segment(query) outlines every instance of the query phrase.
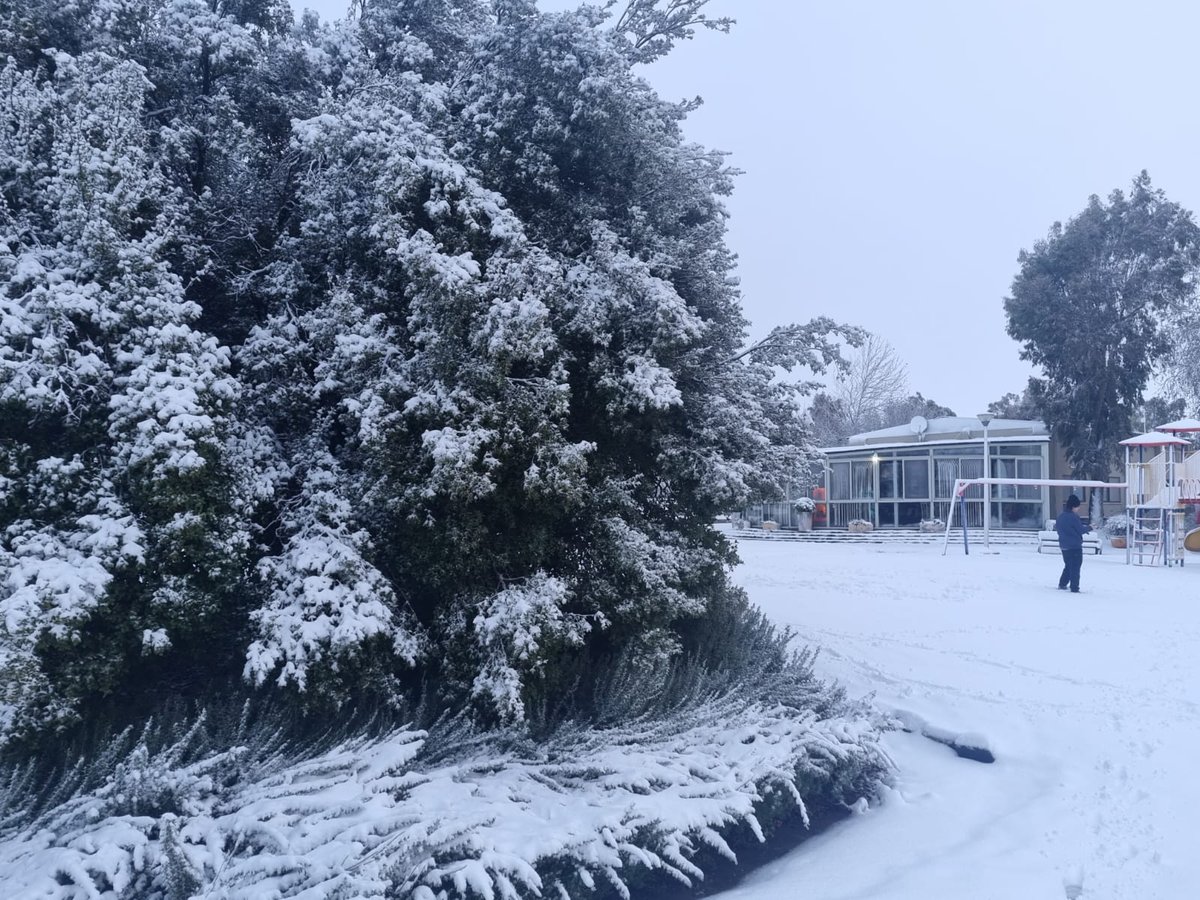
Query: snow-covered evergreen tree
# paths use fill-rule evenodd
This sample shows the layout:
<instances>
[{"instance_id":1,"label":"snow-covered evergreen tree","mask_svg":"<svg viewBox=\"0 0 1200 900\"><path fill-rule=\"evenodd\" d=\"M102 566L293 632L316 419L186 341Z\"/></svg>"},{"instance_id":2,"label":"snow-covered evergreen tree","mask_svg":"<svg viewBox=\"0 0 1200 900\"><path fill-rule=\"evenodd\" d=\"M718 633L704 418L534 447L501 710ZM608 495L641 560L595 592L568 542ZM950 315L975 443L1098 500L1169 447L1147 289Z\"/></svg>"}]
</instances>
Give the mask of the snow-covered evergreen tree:
<instances>
[{"instance_id":1,"label":"snow-covered evergreen tree","mask_svg":"<svg viewBox=\"0 0 1200 900\"><path fill-rule=\"evenodd\" d=\"M692 106L661 100L635 70L710 21L703 0L542 14L530 0L373 0L337 26L293 21L284 0L85 0L0 8L0 643L0 749L61 732L138 724L171 700L267 695L297 713L379 709L470 717L475 726L540 736L630 716L687 716L705 695L735 705L758 691L782 692L771 722L841 709L772 638L757 656L736 643L757 621L727 577L733 547L709 527L714 515L772 487L805 452L808 439L792 386L774 380L777 364L823 371L857 333L820 317L748 347L722 203L734 176L721 154L685 142L680 126ZM194 851L201 826L163 819L155 852L167 889L182 896L213 875ZM852 753L856 773L874 771L867 741ZM796 728L793 755L812 737Z\"/></svg>"},{"instance_id":2,"label":"snow-covered evergreen tree","mask_svg":"<svg viewBox=\"0 0 1200 900\"><path fill-rule=\"evenodd\" d=\"M168 246L177 239L175 196L154 163L144 123L145 72L138 64L93 51L78 57L56 54L51 78L20 70L11 60L0 75L4 85L0 170L5 183L0 310L0 430L5 438L4 477L11 487L3 524L4 583L0 593L0 659L8 729L61 720L91 694L121 694L149 656L209 640L208 632L237 583L250 540L233 492L235 478L222 446L235 430L227 418L239 395L227 348L194 327L202 310L185 298L182 283L167 262Z\"/></svg>"},{"instance_id":3,"label":"snow-covered evergreen tree","mask_svg":"<svg viewBox=\"0 0 1200 900\"><path fill-rule=\"evenodd\" d=\"M446 698L476 699L500 719L520 715L523 694L577 675L579 654L596 659L632 647L668 657L684 649L678 625L722 601L730 549L706 524L784 471L805 440L788 388L773 383L767 357L740 353L745 333L719 199L732 188L722 155L685 143L679 126L689 106L664 102L632 70L655 40L674 41L704 19L698 8L676 21L638 3L615 21L596 8L545 16L527 1L370 4L353 24L294 27L277 3L92 2L73 20L49 9L4 30L14 54L4 70L5 294L3 391L8 484L4 547L8 559L9 654L43 707L114 694L147 657L176 657L195 639L226 666L236 652L249 679L310 695L363 690L363 664L382 695L403 690L404 672L426 666ZM804 363L818 370L834 358L832 322L799 330ZM65 649L96 659L96 672L58 671ZM73 49L38 58L31 46L53 32ZM59 584L49 573L59 562L81 583ZM33 709L13 695L13 722Z\"/></svg>"},{"instance_id":4,"label":"snow-covered evergreen tree","mask_svg":"<svg viewBox=\"0 0 1200 900\"><path fill-rule=\"evenodd\" d=\"M12 54L4 70L5 302L2 397L5 405L6 556L7 659L24 673L9 690L11 722L57 717L84 697L120 695L151 658L175 668L196 641L204 679L240 670L254 684L275 684L311 702L368 689L383 700L430 674L450 702L474 700L487 716L519 719L530 695L578 681L586 661L632 650L665 658L686 650L681 623L700 619L726 595L731 548L707 527L712 515L771 485L806 441L790 388L774 383L769 363L802 363L818 372L836 358L837 327L822 319L748 355L720 198L732 189L723 155L686 143L679 127L690 106L662 101L632 67L705 21L699 5L674 19L641 2L614 19L595 7L546 16L524 0L369 4L353 23L291 26L285 7L269 2L207 5L189 0L93 0L74 19L49 8L4 29ZM53 32L75 51L38 55L31 48ZM65 662L94 656L95 672Z\"/></svg>"}]
</instances>

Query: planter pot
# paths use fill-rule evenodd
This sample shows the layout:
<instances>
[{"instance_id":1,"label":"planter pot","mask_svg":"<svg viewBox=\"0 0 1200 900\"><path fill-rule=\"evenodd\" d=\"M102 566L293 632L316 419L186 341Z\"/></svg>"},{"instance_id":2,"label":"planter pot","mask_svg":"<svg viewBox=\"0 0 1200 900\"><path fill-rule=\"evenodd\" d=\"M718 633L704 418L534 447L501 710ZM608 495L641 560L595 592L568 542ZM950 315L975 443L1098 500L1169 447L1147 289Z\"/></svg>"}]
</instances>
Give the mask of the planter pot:
<instances>
[{"instance_id":1,"label":"planter pot","mask_svg":"<svg viewBox=\"0 0 1200 900\"><path fill-rule=\"evenodd\" d=\"M1125 537L1110 537L1110 543L1113 548L1122 549L1127 548L1127 542Z\"/></svg>"},{"instance_id":2,"label":"planter pot","mask_svg":"<svg viewBox=\"0 0 1200 900\"><path fill-rule=\"evenodd\" d=\"M867 533L873 531L873 524L869 522L852 522L847 525L848 532L853 533Z\"/></svg>"},{"instance_id":3,"label":"planter pot","mask_svg":"<svg viewBox=\"0 0 1200 900\"><path fill-rule=\"evenodd\" d=\"M797 530L801 532L808 532L812 530L812 512L799 511L796 513L797 521Z\"/></svg>"}]
</instances>

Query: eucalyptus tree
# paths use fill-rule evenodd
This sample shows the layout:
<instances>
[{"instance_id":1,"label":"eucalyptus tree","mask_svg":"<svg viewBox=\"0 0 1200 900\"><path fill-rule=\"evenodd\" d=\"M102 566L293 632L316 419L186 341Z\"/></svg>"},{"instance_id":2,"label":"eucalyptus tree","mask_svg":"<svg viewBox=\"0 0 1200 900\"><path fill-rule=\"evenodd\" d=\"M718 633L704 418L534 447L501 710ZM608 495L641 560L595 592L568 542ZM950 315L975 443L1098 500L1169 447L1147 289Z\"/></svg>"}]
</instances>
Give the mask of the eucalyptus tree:
<instances>
[{"instance_id":1,"label":"eucalyptus tree","mask_svg":"<svg viewBox=\"0 0 1200 900\"><path fill-rule=\"evenodd\" d=\"M1200 259L1200 233L1191 213L1154 187L1144 171L1133 182L1128 193L1116 189L1106 200L1091 196L1087 208L1064 224L1054 223L1047 237L1017 257L1020 266L1005 304L1008 334L1022 343L1021 357L1040 367L1044 375L1030 386L1046 421L1060 439L1077 475L1105 481L1154 367L1170 346L1163 324L1168 313L1195 299L1195 272Z\"/></svg>"}]
</instances>

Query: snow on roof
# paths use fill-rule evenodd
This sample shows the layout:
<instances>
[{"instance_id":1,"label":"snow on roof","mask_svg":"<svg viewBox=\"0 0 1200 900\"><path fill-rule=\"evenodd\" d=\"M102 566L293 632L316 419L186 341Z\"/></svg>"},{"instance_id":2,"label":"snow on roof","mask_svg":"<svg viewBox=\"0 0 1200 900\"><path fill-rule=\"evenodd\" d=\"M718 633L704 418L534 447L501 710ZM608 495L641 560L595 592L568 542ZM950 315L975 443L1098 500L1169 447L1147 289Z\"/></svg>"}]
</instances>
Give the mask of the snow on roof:
<instances>
[{"instance_id":1,"label":"snow on roof","mask_svg":"<svg viewBox=\"0 0 1200 900\"><path fill-rule=\"evenodd\" d=\"M1189 446L1189 441L1170 434L1166 434L1158 431L1153 431L1120 441L1120 445L1127 446L1155 446L1178 445Z\"/></svg>"},{"instance_id":2,"label":"snow on roof","mask_svg":"<svg viewBox=\"0 0 1200 900\"><path fill-rule=\"evenodd\" d=\"M977 417L955 417L929 418L927 428L920 437L914 433L909 423L850 436L847 441L848 446L884 443L900 443L953 439L973 440L982 438L984 432L982 424ZM1041 420L1023 420L996 418L989 423L988 438L1027 436L1049 437L1049 431Z\"/></svg>"},{"instance_id":3,"label":"snow on roof","mask_svg":"<svg viewBox=\"0 0 1200 900\"><path fill-rule=\"evenodd\" d=\"M1160 432L1174 433L1187 432L1200 432L1200 420L1193 418L1183 418L1161 425L1156 426L1155 431Z\"/></svg>"}]
</instances>

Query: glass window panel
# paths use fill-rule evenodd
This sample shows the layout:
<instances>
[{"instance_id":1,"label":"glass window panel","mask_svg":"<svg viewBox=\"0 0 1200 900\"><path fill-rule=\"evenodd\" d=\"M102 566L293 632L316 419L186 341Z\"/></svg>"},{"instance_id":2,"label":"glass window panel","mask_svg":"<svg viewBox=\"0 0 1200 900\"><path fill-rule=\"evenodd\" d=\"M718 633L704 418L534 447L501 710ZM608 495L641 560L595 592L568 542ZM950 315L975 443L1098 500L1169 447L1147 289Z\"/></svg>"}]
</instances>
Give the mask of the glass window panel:
<instances>
[{"instance_id":1,"label":"glass window panel","mask_svg":"<svg viewBox=\"0 0 1200 900\"><path fill-rule=\"evenodd\" d=\"M1017 477L1021 478L1036 479L1042 479L1041 458L1023 458L1017 460ZM1040 500L1042 496L1042 488L1038 486L1021 486L1017 488L1016 497L1023 500Z\"/></svg>"},{"instance_id":2,"label":"glass window panel","mask_svg":"<svg viewBox=\"0 0 1200 900\"><path fill-rule=\"evenodd\" d=\"M983 505L982 501L969 501L965 504L965 508L967 523L969 528L981 528L983 523Z\"/></svg>"},{"instance_id":3,"label":"glass window panel","mask_svg":"<svg viewBox=\"0 0 1200 900\"><path fill-rule=\"evenodd\" d=\"M957 459L934 459L935 479L935 496L939 498L952 498L954 485L957 478L959 468Z\"/></svg>"},{"instance_id":4,"label":"glass window panel","mask_svg":"<svg viewBox=\"0 0 1200 900\"><path fill-rule=\"evenodd\" d=\"M882 526L892 526L896 524L895 517L896 504L892 503L881 503L879 506L879 524Z\"/></svg>"},{"instance_id":5,"label":"glass window panel","mask_svg":"<svg viewBox=\"0 0 1200 900\"><path fill-rule=\"evenodd\" d=\"M900 496L899 491L898 477L900 473L900 464L892 461L887 461L879 463L879 485L881 498L892 498Z\"/></svg>"},{"instance_id":6,"label":"glass window panel","mask_svg":"<svg viewBox=\"0 0 1200 900\"><path fill-rule=\"evenodd\" d=\"M1001 505L1003 527L1028 529L1041 528L1043 524L1042 515L1043 506L1039 503L1027 503L1007 502Z\"/></svg>"},{"instance_id":7,"label":"glass window panel","mask_svg":"<svg viewBox=\"0 0 1200 900\"><path fill-rule=\"evenodd\" d=\"M912 502L897 503L897 525L902 526L909 526L918 525L922 519L928 518L929 505L926 503Z\"/></svg>"},{"instance_id":8,"label":"glass window panel","mask_svg":"<svg viewBox=\"0 0 1200 900\"><path fill-rule=\"evenodd\" d=\"M850 462L835 462L830 465L830 500L845 500L851 497Z\"/></svg>"},{"instance_id":9,"label":"glass window panel","mask_svg":"<svg viewBox=\"0 0 1200 900\"><path fill-rule=\"evenodd\" d=\"M958 460L959 468L959 478L970 479L983 477L983 462L982 457L963 457ZM982 486L976 485L966 489L965 496L967 500L983 500ZM982 526L982 518L978 523Z\"/></svg>"},{"instance_id":10,"label":"glass window panel","mask_svg":"<svg viewBox=\"0 0 1200 900\"><path fill-rule=\"evenodd\" d=\"M1012 459L992 459L992 477L999 478L1016 478L1016 461ZM992 492L993 498L1016 498L1016 485L994 485Z\"/></svg>"},{"instance_id":11,"label":"glass window panel","mask_svg":"<svg viewBox=\"0 0 1200 900\"><path fill-rule=\"evenodd\" d=\"M929 472L927 459L920 460L905 460L903 464L903 497L908 498L929 498Z\"/></svg>"},{"instance_id":12,"label":"glass window panel","mask_svg":"<svg viewBox=\"0 0 1200 900\"><path fill-rule=\"evenodd\" d=\"M1001 456L1041 456L1043 444L1037 443L1030 444L1011 444L1001 445L991 444L993 452Z\"/></svg>"},{"instance_id":13,"label":"glass window panel","mask_svg":"<svg viewBox=\"0 0 1200 900\"><path fill-rule=\"evenodd\" d=\"M847 503L829 503L829 522L831 527L845 528L849 521L856 519L872 520L872 504L864 503Z\"/></svg>"},{"instance_id":14,"label":"glass window panel","mask_svg":"<svg viewBox=\"0 0 1200 900\"><path fill-rule=\"evenodd\" d=\"M874 498L874 464L868 461L859 462L854 460L851 464L851 496L857 499Z\"/></svg>"}]
</instances>

